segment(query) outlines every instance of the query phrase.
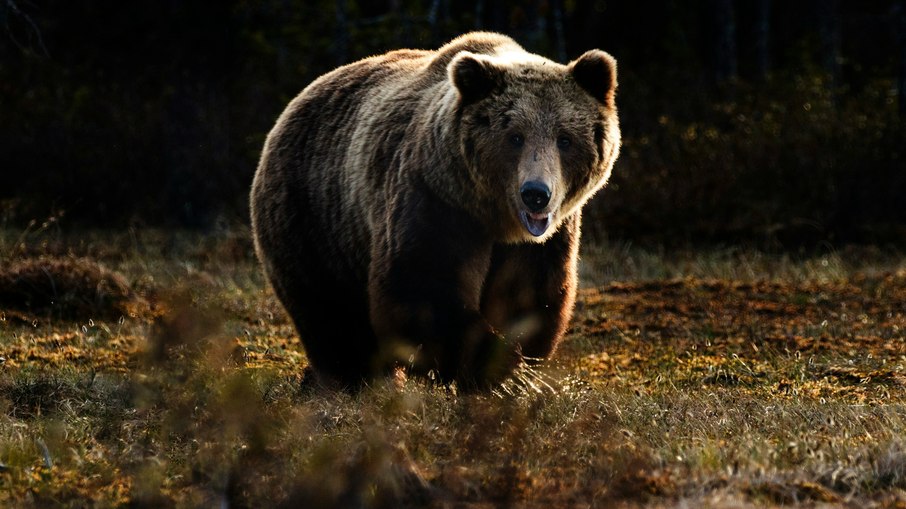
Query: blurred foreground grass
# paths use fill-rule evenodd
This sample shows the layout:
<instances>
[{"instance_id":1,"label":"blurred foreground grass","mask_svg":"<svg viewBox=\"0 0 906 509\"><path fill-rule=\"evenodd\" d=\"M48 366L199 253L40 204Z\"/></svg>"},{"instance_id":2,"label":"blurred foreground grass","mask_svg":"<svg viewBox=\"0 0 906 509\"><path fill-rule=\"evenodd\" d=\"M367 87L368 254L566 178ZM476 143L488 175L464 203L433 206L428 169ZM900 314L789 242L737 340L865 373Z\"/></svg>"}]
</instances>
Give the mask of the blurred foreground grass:
<instances>
[{"instance_id":1,"label":"blurred foreground grass","mask_svg":"<svg viewBox=\"0 0 906 509\"><path fill-rule=\"evenodd\" d=\"M301 382L306 360L292 328L260 275L246 232L234 230L203 235L161 231L64 233L47 224L29 231L0 233L0 277L29 262L54 282L48 259L62 267L82 267L84 287L47 302L0 303L0 505L19 507L245 507L727 507L800 506L905 507L906 496L906 260L899 252L863 247L789 255L732 248L660 252L619 245L585 246L582 266L583 287L570 334L552 361L488 395L466 395L399 376L354 395L324 392ZM106 273L129 286L116 313L100 293Z\"/></svg>"}]
</instances>

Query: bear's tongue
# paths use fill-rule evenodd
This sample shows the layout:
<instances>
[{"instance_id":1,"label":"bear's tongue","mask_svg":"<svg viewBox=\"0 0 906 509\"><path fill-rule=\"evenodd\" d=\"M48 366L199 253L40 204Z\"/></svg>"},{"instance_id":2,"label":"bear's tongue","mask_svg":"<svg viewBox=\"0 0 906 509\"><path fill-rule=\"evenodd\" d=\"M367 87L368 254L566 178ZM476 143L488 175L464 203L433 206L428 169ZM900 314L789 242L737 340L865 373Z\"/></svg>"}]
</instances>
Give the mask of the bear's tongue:
<instances>
[{"instance_id":1,"label":"bear's tongue","mask_svg":"<svg viewBox=\"0 0 906 509\"><path fill-rule=\"evenodd\" d=\"M524 211L520 211L520 218L523 224L526 228L533 236L538 237L542 236L549 226L551 222L552 213L542 214L536 214L527 212L523 210Z\"/></svg>"}]
</instances>

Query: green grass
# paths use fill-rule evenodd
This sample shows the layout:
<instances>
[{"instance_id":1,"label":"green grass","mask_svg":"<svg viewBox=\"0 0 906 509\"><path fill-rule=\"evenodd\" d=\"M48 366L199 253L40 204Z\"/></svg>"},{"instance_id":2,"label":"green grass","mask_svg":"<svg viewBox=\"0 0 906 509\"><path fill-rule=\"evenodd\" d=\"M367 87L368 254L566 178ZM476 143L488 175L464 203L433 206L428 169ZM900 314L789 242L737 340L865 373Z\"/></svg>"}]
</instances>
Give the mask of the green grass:
<instances>
[{"instance_id":1,"label":"green grass","mask_svg":"<svg viewBox=\"0 0 906 509\"><path fill-rule=\"evenodd\" d=\"M0 310L0 505L18 507L209 507L219 505L265 507L733 507L802 506L902 507L906 500L906 262L899 252L848 247L806 255L770 254L731 248L666 253L621 245L585 246L582 263L583 286L571 331L555 358L489 394L466 394L400 375L353 394L325 392L301 381L306 359L290 324L260 275L246 234L239 230L207 236L161 231L66 233L50 228L0 234L0 269L39 256L93 261L121 275L148 306L119 320L12 309Z\"/></svg>"}]
</instances>

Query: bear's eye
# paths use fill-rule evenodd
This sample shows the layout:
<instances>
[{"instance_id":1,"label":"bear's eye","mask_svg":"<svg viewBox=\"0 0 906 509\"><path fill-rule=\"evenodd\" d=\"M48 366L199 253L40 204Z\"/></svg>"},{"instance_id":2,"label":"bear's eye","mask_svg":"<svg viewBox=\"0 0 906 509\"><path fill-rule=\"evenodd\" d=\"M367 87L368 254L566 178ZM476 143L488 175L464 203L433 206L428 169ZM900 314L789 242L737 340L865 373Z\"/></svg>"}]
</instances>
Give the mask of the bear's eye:
<instances>
[{"instance_id":1,"label":"bear's eye","mask_svg":"<svg viewBox=\"0 0 906 509\"><path fill-rule=\"evenodd\" d=\"M524 137L520 134L514 134L510 135L509 140L512 145L517 148L521 148L524 144Z\"/></svg>"},{"instance_id":2,"label":"bear's eye","mask_svg":"<svg viewBox=\"0 0 906 509\"><path fill-rule=\"evenodd\" d=\"M564 150L570 147L571 143L571 139L567 136L563 135L565 136L559 136L557 139L557 145L559 149Z\"/></svg>"}]
</instances>

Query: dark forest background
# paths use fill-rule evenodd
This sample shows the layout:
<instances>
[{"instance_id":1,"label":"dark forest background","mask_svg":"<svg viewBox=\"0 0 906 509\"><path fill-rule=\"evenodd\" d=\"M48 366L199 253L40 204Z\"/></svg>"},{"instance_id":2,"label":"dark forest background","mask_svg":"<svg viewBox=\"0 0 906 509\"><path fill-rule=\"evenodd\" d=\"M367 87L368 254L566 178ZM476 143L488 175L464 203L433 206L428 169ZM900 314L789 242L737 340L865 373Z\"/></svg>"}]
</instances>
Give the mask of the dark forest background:
<instances>
[{"instance_id":1,"label":"dark forest background","mask_svg":"<svg viewBox=\"0 0 906 509\"><path fill-rule=\"evenodd\" d=\"M471 29L498 30L514 37L528 49L564 63L593 47L608 51L619 60L619 105L625 145L610 185L593 200L586 215L585 228L592 239L621 239L639 243L743 242L763 246L794 247L830 243L869 242L902 245L906 237L906 1L805 0L593 1L546 0L476 1L436 0L427 1L283 0L204 2L196 0L121 1L0 0L0 226L17 227L52 217L66 228L162 227L211 229L247 226L247 193L265 135L287 102L315 77L341 63L399 47L433 48Z\"/></svg>"}]
</instances>

